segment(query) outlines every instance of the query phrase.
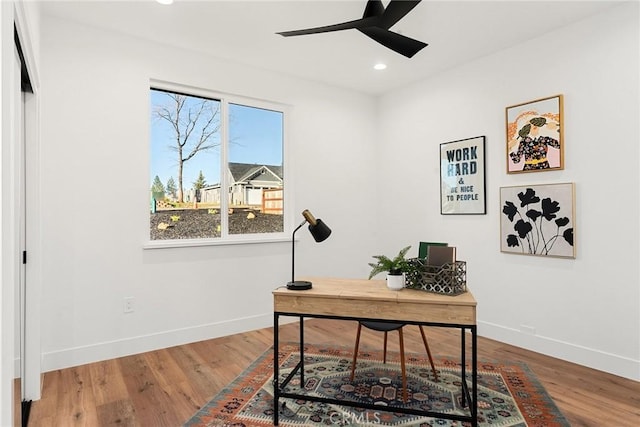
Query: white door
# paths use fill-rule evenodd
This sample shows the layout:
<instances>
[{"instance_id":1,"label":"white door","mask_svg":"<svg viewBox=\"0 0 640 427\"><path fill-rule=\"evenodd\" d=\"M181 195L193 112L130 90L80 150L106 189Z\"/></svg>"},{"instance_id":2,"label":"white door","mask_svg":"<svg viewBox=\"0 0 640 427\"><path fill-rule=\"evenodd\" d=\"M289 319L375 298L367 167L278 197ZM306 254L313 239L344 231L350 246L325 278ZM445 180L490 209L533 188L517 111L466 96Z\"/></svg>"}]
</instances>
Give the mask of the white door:
<instances>
[{"instance_id":1,"label":"white door","mask_svg":"<svg viewBox=\"0 0 640 427\"><path fill-rule=\"evenodd\" d=\"M17 264L16 290L15 295L16 299L15 316L15 348L17 353L16 357L19 362L18 373L20 380L20 399L24 402L25 390L25 340L26 300L25 296L26 288L26 270L23 256L26 252L26 237L25 176L25 143L24 120L24 94L21 89L21 59L16 47L15 52L14 77L14 100L12 108L14 115L14 132L12 144L14 148L14 154L13 159L15 167L14 175L15 179L15 216L14 223L16 227L14 247L17 253L14 259ZM22 419L22 414L14 414L14 420Z\"/></svg>"},{"instance_id":2,"label":"white door","mask_svg":"<svg viewBox=\"0 0 640 427\"><path fill-rule=\"evenodd\" d=\"M33 121L28 119L33 117L33 111L27 109L28 96L33 102L33 94L28 76L23 74L25 70L22 57L16 47L16 62L15 66L13 111L14 133L12 140L14 168L13 174L14 178L13 188L15 216L13 222L15 234L16 290L15 328L17 360L19 361L20 395L22 410L28 414L30 403L34 398L39 398L39 364L34 367L32 361L38 359L39 347L34 349L29 343L34 341L35 336L29 337L28 311L27 268L27 196L27 140L29 133L29 122L33 127ZM19 418L25 421L24 413Z\"/></svg>"},{"instance_id":3,"label":"white door","mask_svg":"<svg viewBox=\"0 0 640 427\"><path fill-rule=\"evenodd\" d=\"M17 185L18 191L19 234L18 238L19 250L19 292L20 306L19 310L20 354L21 366L20 378L25 379L25 359L26 353L25 349L26 337L26 257L26 184L25 131L24 111L25 99L25 94L21 91L19 110L19 133L17 141L18 157L18 168L17 173L18 181ZM21 396L24 400L25 392L25 381L21 381Z\"/></svg>"},{"instance_id":4,"label":"white door","mask_svg":"<svg viewBox=\"0 0 640 427\"><path fill-rule=\"evenodd\" d=\"M15 108L16 137L14 141L15 161L14 181L15 207L16 217L14 223L16 234L15 248L17 261L17 291L20 299L20 316L19 320L20 334L20 353L22 388L22 400L28 402L40 399L41 350L40 343L39 282L38 267L39 255L38 246L39 224L37 220L39 210L37 178L38 139L37 125L38 121L38 99L26 59L21 53L25 52L23 44L16 66L16 87L18 103Z\"/></svg>"}]
</instances>

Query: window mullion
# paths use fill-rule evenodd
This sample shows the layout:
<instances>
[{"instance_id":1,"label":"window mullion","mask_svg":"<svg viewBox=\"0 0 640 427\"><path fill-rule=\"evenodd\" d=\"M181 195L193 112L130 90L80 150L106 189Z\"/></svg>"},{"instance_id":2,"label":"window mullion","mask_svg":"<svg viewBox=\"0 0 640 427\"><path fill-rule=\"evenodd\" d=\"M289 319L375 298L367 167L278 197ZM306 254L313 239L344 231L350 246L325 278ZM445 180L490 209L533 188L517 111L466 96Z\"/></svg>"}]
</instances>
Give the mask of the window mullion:
<instances>
[{"instance_id":1,"label":"window mullion","mask_svg":"<svg viewBox=\"0 0 640 427\"><path fill-rule=\"evenodd\" d=\"M230 180L228 168L229 129L229 109L228 100L224 99L221 99L221 132L220 137L221 141L220 154L220 181L220 208L221 230L221 237L226 239L229 235L229 218L228 214L229 210L229 188Z\"/></svg>"}]
</instances>

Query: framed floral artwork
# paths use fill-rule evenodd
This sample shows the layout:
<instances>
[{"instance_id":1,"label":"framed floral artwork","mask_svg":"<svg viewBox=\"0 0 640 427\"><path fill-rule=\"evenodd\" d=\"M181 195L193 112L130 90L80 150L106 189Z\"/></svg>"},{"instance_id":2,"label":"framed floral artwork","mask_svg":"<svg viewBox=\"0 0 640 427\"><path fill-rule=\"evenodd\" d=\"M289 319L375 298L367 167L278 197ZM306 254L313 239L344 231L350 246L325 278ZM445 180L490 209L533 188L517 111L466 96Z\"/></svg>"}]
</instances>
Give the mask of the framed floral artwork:
<instances>
[{"instance_id":1,"label":"framed floral artwork","mask_svg":"<svg viewBox=\"0 0 640 427\"><path fill-rule=\"evenodd\" d=\"M535 172L539 171L562 170L564 166L563 111L563 94L506 107L506 155L507 173Z\"/></svg>"},{"instance_id":2,"label":"framed floral artwork","mask_svg":"<svg viewBox=\"0 0 640 427\"><path fill-rule=\"evenodd\" d=\"M441 206L441 214L486 214L485 179L485 136L474 137L440 144Z\"/></svg>"},{"instance_id":3,"label":"framed floral artwork","mask_svg":"<svg viewBox=\"0 0 640 427\"><path fill-rule=\"evenodd\" d=\"M575 258L575 183L559 183L521 186L500 187L500 195L501 213L500 218L501 252L530 255L571 258Z\"/></svg>"}]
</instances>

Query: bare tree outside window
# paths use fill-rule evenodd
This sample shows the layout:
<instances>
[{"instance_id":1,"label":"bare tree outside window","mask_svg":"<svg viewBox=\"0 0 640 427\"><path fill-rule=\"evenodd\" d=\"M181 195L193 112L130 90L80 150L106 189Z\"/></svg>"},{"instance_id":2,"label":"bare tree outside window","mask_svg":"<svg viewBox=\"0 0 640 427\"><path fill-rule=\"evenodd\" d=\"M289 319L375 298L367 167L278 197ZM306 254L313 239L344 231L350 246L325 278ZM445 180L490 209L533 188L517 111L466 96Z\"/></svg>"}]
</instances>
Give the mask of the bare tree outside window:
<instances>
[{"instance_id":1,"label":"bare tree outside window","mask_svg":"<svg viewBox=\"0 0 640 427\"><path fill-rule=\"evenodd\" d=\"M152 105L154 118L166 121L173 130L173 137L169 143L169 148L174 151L176 156L178 185L177 190L177 201L180 203L184 202L184 193L183 174L185 163L194 158L198 153L220 147L220 105L219 101L201 98L168 92L162 92L165 98L164 102Z\"/></svg>"}]
</instances>

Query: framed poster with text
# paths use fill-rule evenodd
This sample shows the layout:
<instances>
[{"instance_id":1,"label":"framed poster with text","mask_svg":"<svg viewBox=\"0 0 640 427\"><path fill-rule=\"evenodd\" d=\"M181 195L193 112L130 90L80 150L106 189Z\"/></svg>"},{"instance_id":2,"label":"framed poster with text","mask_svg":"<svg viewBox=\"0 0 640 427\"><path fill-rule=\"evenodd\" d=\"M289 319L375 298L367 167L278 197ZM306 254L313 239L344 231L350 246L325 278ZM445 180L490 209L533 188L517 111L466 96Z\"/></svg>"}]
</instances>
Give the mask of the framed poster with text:
<instances>
[{"instance_id":1,"label":"framed poster with text","mask_svg":"<svg viewBox=\"0 0 640 427\"><path fill-rule=\"evenodd\" d=\"M479 136L440 144L441 210L441 214L486 214L485 179L485 136Z\"/></svg>"}]
</instances>

